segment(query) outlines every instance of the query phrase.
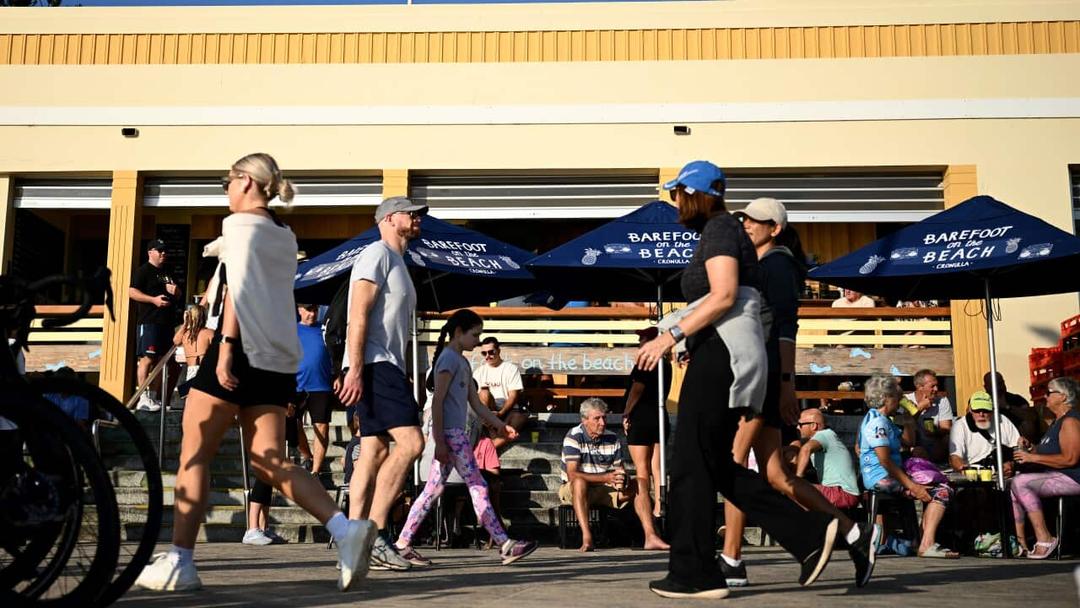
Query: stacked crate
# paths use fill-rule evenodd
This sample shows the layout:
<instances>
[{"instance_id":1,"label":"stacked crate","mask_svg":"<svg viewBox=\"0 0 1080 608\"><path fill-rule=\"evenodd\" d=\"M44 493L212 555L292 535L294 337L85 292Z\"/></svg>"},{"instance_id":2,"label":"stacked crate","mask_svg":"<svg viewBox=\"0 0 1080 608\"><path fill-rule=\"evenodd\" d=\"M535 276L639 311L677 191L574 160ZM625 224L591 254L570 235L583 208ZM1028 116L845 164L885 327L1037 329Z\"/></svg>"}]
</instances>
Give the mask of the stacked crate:
<instances>
[{"instance_id":1,"label":"stacked crate","mask_svg":"<svg viewBox=\"0 0 1080 608\"><path fill-rule=\"evenodd\" d=\"M1062 371L1064 375L1080 380L1080 315L1076 315L1062 322L1061 327Z\"/></svg>"},{"instance_id":2,"label":"stacked crate","mask_svg":"<svg viewBox=\"0 0 1080 608\"><path fill-rule=\"evenodd\" d=\"M1047 385L1050 380L1061 375L1063 370L1062 361L1062 349L1059 342L1058 346L1046 348L1033 348L1029 355L1030 393L1033 402L1044 402L1047 395Z\"/></svg>"},{"instance_id":3,"label":"stacked crate","mask_svg":"<svg viewBox=\"0 0 1080 608\"><path fill-rule=\"evenodd\" d=\"M1030 394L1034 402L1042 402L1046 399L1048 382L1055 377L1068 376L1080 379L1080 314L1067 319L1061 323L1061 336L1057 346L1046 348L1033 348L1029 354Z\"/></svg>"}]
</instances>

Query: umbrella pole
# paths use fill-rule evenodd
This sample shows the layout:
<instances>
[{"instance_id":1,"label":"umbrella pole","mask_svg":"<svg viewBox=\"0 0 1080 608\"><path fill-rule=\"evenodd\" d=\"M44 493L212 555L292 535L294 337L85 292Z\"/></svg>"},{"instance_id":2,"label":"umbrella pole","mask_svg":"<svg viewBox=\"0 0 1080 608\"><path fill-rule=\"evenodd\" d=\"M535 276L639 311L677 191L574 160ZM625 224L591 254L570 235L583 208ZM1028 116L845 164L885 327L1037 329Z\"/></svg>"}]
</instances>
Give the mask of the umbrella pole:
<instances>
[{"instance_id":1,"label":"umbrella pole","mask_svg":"<svg viewBox=\"0 0 1080 608\"><path fill-rule=\"evenodd\" d=\"M666 504L667 471L666 460L666 441L665 424L667 415L666 406L666 396L664 392L664 374L663 361L660 360L657 367L658 381L657 393L658 405L658 417L660 461L660 476L658 482L659 494L657 498L662 505ZM658 323L663 317L662 303L663 305L662 286L657 284L657 319Z\"/></svg>"},{"instance_id":2,"label":"umbrella pole","mask_svg":"<svg viewBox=\"0 0 1080 608\"><path fill-rule=\"evenodd\" d=\"M988 342L991 382L991 391L993 406L993 418L995 442L995 450L998 478L998 489L1004 491L1003 455L1001 441L999 395L997 379L996 354L993 313L989 279L984 279L985 293L985 308L987 323ZM1002 545L1005 546L1005 540Z\"/></svg>"}]
</instances>

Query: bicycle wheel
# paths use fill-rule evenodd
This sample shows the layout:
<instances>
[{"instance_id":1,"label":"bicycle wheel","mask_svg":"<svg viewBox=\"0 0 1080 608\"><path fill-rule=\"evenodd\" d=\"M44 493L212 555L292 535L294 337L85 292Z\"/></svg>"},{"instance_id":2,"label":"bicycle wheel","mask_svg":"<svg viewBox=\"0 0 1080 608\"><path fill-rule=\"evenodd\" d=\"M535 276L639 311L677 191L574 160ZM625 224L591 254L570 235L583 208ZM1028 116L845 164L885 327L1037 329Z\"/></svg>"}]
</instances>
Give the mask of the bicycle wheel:
<instances>
[{"instance_id":1,"label":"bicycle wheel","mask_svg":"<svg viewBox=\"0 0 1080 608\"><path fill-rule=\"evenodd\" d=\"M69 606L96 606L116 567L119 539L119 518L112 485L83 430L57 408L24 387L6 385L0 398L0 415L14 423L18 430L5 430L5 460L0 478L0 524L8 531L0 547L0 598L7 604L19 605L33 601L38 605L65 608Z\"/></svg>"},{"instance_id":2,"label":"bicycle wheel","mask_svg":"<svg viewBox=\"0 0 1080 608\"><path fill-rule=\"evenodd\" d=\"M31 388L41 394L74 395L88 400L90 421L113 419L117 425L101 426L98 442L98 450L104 465L113 483L119 505L123 512L120 549L115 576L100 598L102 605L111 604L128 590L151 558L161 529L163 506L163 485L155 447L137 418L110 394L99 388L78 380L55 378L45 378L30 381Z\"/></svg>"}]
</instances>

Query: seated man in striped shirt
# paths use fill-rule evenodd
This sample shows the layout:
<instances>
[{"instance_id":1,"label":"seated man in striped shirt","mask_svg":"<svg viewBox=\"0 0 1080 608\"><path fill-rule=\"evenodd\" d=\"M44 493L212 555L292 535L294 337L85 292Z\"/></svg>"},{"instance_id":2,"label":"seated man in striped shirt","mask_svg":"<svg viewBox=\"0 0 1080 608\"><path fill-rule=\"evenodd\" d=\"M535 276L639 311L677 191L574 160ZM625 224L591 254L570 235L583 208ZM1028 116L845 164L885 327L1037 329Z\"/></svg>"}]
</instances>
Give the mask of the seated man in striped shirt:
<instances>
[{"instance_id":1,"label":"seated man in striped shirt","mask_svg":"<svg viewBox=\"0 0 1080 608\"><path fill-rule=\"evenodd\" d=\"M583 552L592 551L594 547L588 520L588 507L599 506L620 508L632 499L631 487L626 484L627 476L623 465L622 448L618 435L606 429L606 415L609 408L602 399L590 398L582 402L580 408L581 424L571 429L564 438L561 455L563 484L558 492L561 503L573 505L582 533L582 544L579 550Z\"/></svg>"}]
</instances>

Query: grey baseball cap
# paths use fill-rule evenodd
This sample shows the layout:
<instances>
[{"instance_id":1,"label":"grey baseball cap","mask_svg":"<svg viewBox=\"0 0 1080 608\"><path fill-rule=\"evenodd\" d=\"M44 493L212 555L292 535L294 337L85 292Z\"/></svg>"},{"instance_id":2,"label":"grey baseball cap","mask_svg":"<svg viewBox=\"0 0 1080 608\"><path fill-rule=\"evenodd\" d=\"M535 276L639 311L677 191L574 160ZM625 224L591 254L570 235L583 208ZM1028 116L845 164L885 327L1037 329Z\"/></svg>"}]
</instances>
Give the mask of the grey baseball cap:
<instances>
[{"instance_id":1,"label":"grey baseball cap","mask_svg":"<svg viewBox=\"0 0 1080 608\"><path fill-rule=\"evenodd\" d=\"M414 202L407 198L402 196L396 196L385 199L381 202L376 211L374 217L376 222L380 222L387 216L394 213L401 212L422 211L425 216L429 206Z\"/></svg>"}]
</instances>

